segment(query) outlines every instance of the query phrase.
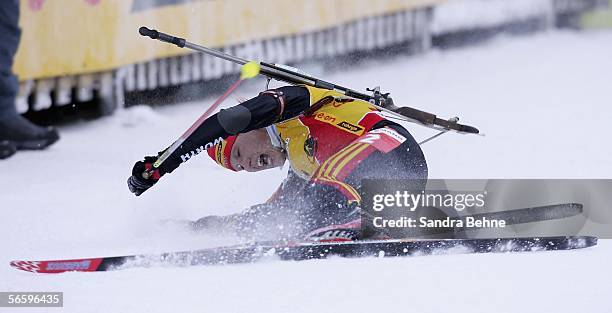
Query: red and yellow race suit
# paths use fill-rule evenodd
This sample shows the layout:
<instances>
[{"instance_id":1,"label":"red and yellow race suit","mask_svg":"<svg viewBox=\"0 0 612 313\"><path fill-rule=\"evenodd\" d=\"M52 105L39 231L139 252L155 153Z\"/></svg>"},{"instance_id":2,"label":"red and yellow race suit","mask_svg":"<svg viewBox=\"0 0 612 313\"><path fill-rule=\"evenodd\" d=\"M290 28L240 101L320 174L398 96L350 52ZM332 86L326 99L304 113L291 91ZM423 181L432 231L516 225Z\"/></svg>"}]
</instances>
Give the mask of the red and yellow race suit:
<instances>
[{"instance_id":1,"label":"red and yellow race suit","mask_svg":"<svg viewBox=\"0 0 612 313\"><path fill-rule=\"evenodd\" d=\"M276 235L287 236L303 235L315 229L330 225L350 222L355 208L360 202L360 182L366 178L406 178L427 179L427 167L422 151L408 131L399 125L386 119L376 107L365 101L347 97L335 91L305 86L290 86L267 91L234 107L214 115L203 123L194 133L169 159L169 167L163 170L169 172L199 152L207 150L210 156L223 166L233 169L229 161L232 137L255 129L266 128L272 141L285 150L291 167L288 177L268 203L252 207L241 214L230 216L232 227L239 233L257 233L259 238L268 238L260 234L283 225L285 233Z\"/></svg>"},{"instance_id":2,"label":"red and yellow race suit","mask_svg":"<svg viewBox=\"0 0 612 313\"><path fill-rule=\"evenodd\" d=\"M375 106L365 101L347 97L334 91L310 87L306 87L309 93L309 107L303 114L291 119L273 125L286 151L292 170L300 177L305 180L311 180L316 183L333 185L350 200L359 200L359 196L353 187L343 182L344 178L363 160L377 148L371 144L357 140L366 134L385 119ZM400 139L395 142L396 146L402 143ZM389 148L393 147L392 141Z\"/></svg>"}]
</instances>

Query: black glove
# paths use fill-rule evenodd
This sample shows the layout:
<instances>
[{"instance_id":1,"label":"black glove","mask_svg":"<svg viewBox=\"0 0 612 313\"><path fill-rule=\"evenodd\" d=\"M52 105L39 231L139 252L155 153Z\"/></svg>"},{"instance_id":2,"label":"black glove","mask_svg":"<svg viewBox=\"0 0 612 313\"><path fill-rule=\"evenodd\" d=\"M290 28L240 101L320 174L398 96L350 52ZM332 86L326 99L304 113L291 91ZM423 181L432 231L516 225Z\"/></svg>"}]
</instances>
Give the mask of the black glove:
<instances>
[{"instance_id":1,"label":"black glove","mask_svg":"<svg viewBox=\"0 0 612 313\"><path fill-rule=\"evenodd\" d=\"M141 195L145 191L152 187L161 177L164 173L160 169L156 169L150 173L146 172L153 168L152 164L157 160L158 157L146 156L143 161L136 162L133 168L132 172L132 176L128 178L127 182L129 190L137 196Z\"/></svg>"}]
</instances>

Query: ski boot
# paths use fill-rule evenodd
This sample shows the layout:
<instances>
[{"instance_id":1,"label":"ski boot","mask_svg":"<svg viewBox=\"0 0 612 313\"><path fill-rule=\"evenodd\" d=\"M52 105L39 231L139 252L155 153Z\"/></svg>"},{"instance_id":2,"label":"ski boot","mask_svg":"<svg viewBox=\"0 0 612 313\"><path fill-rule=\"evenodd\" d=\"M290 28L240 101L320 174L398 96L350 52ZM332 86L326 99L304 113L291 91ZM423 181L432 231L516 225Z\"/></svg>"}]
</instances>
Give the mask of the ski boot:
<instances>
[{"instance_id":1,"label":"ski boot","mask_svg":"<svg viewBox=\"0 0 612 313\"><path fill-rule=\"evenodd\" d=\"M16 148L11 142L7 141L0 141L0 159L5 159L13 155L17 150Z\"/></svg>"},{"instance_id":2,"label":"ski boot","mask_svg":"<svg viewBox=\"0 0 612 313\"><path fill-rule=\"evenodd\" d=\"M20 115L16 115L0 119L0 141L7 141L11 144L18 150L39 150L44 149L59 140L59 133L52 127L41 127L32 123Z\"/></svg>"}]
</instances>

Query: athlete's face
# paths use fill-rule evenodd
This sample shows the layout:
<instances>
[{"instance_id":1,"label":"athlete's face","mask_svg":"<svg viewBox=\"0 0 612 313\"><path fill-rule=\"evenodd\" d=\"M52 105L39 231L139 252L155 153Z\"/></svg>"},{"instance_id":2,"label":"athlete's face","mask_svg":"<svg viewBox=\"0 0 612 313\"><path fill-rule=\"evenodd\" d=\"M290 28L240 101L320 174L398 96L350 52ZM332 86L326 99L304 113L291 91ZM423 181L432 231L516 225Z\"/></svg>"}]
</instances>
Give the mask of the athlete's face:
<instances>
[{"instance_id":1,"label":"athlete's face","mask_svg":"<svg viewBox=\"0 0 612 313\"><path fill-rule=\"evenodd\" d=\"M230 160L236 171L245 170L249 172L254 172L282 166L286 159L285 153L280 149L273 146L265 129L258 129L237 136L231 151Z\"/></svg>"}]
</instances>

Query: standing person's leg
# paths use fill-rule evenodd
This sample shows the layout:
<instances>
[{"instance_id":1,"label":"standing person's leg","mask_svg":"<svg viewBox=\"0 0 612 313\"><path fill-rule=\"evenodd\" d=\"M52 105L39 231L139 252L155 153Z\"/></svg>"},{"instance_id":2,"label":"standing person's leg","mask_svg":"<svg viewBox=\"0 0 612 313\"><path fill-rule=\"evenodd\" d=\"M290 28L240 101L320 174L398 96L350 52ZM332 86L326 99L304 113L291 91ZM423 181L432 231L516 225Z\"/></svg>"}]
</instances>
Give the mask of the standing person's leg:
<instances>
[{"instance_id":1,"label":"standing person's leg","mask_svg":"<svg viewBox=\"0 0 612 313\"><path fill-rule=\"evenodd\" d=\"M0 2L0 119L12 117L17 114L14 103L18 89L18 80L12 72L13 61L19 42L21 32L18 26L19 12L19 0L6 0Z\"/></svg>"},{"instance_id":2,"label":"standing person's leg","mask_svg":"<svg viewBox=\"0 0 612 313\"><path fill-rule=\"evenodd\" d=\"M58 140L59 136L56 130L50 127L46 128L37 126L28 121L16 112L15 101L19 87L17 77L13 74L12 69L14 57L19 43L21 32L18 25L19 17L19 0L4 0L0 2L0 159L4 155L9 156L1 152L12 150L9 146L13 146L19 149L42 149L52 144Z\"/></svg>"},{"instance_id":3,"label":"standing person's leg","mask_svg":"<svg viewBox=\"0 0 612 313\"><path fill-rule=\"evenodd\" d=\"M10 6L18 5L18 0L14 1L4 1L0 2L0 42L3 42L0 46L0 119L16 114L14 103L10 102L15 100L17 85L17 80L11 72L12 58L14 51L10 48L18 46L10 41L15 40L14 36L10 36L10 29L12 24L14 24L9 13L11 10ZM16 151L15 145L6 140L0 140L0 160L13 155Z\"/></svg>"}]
</instances>

